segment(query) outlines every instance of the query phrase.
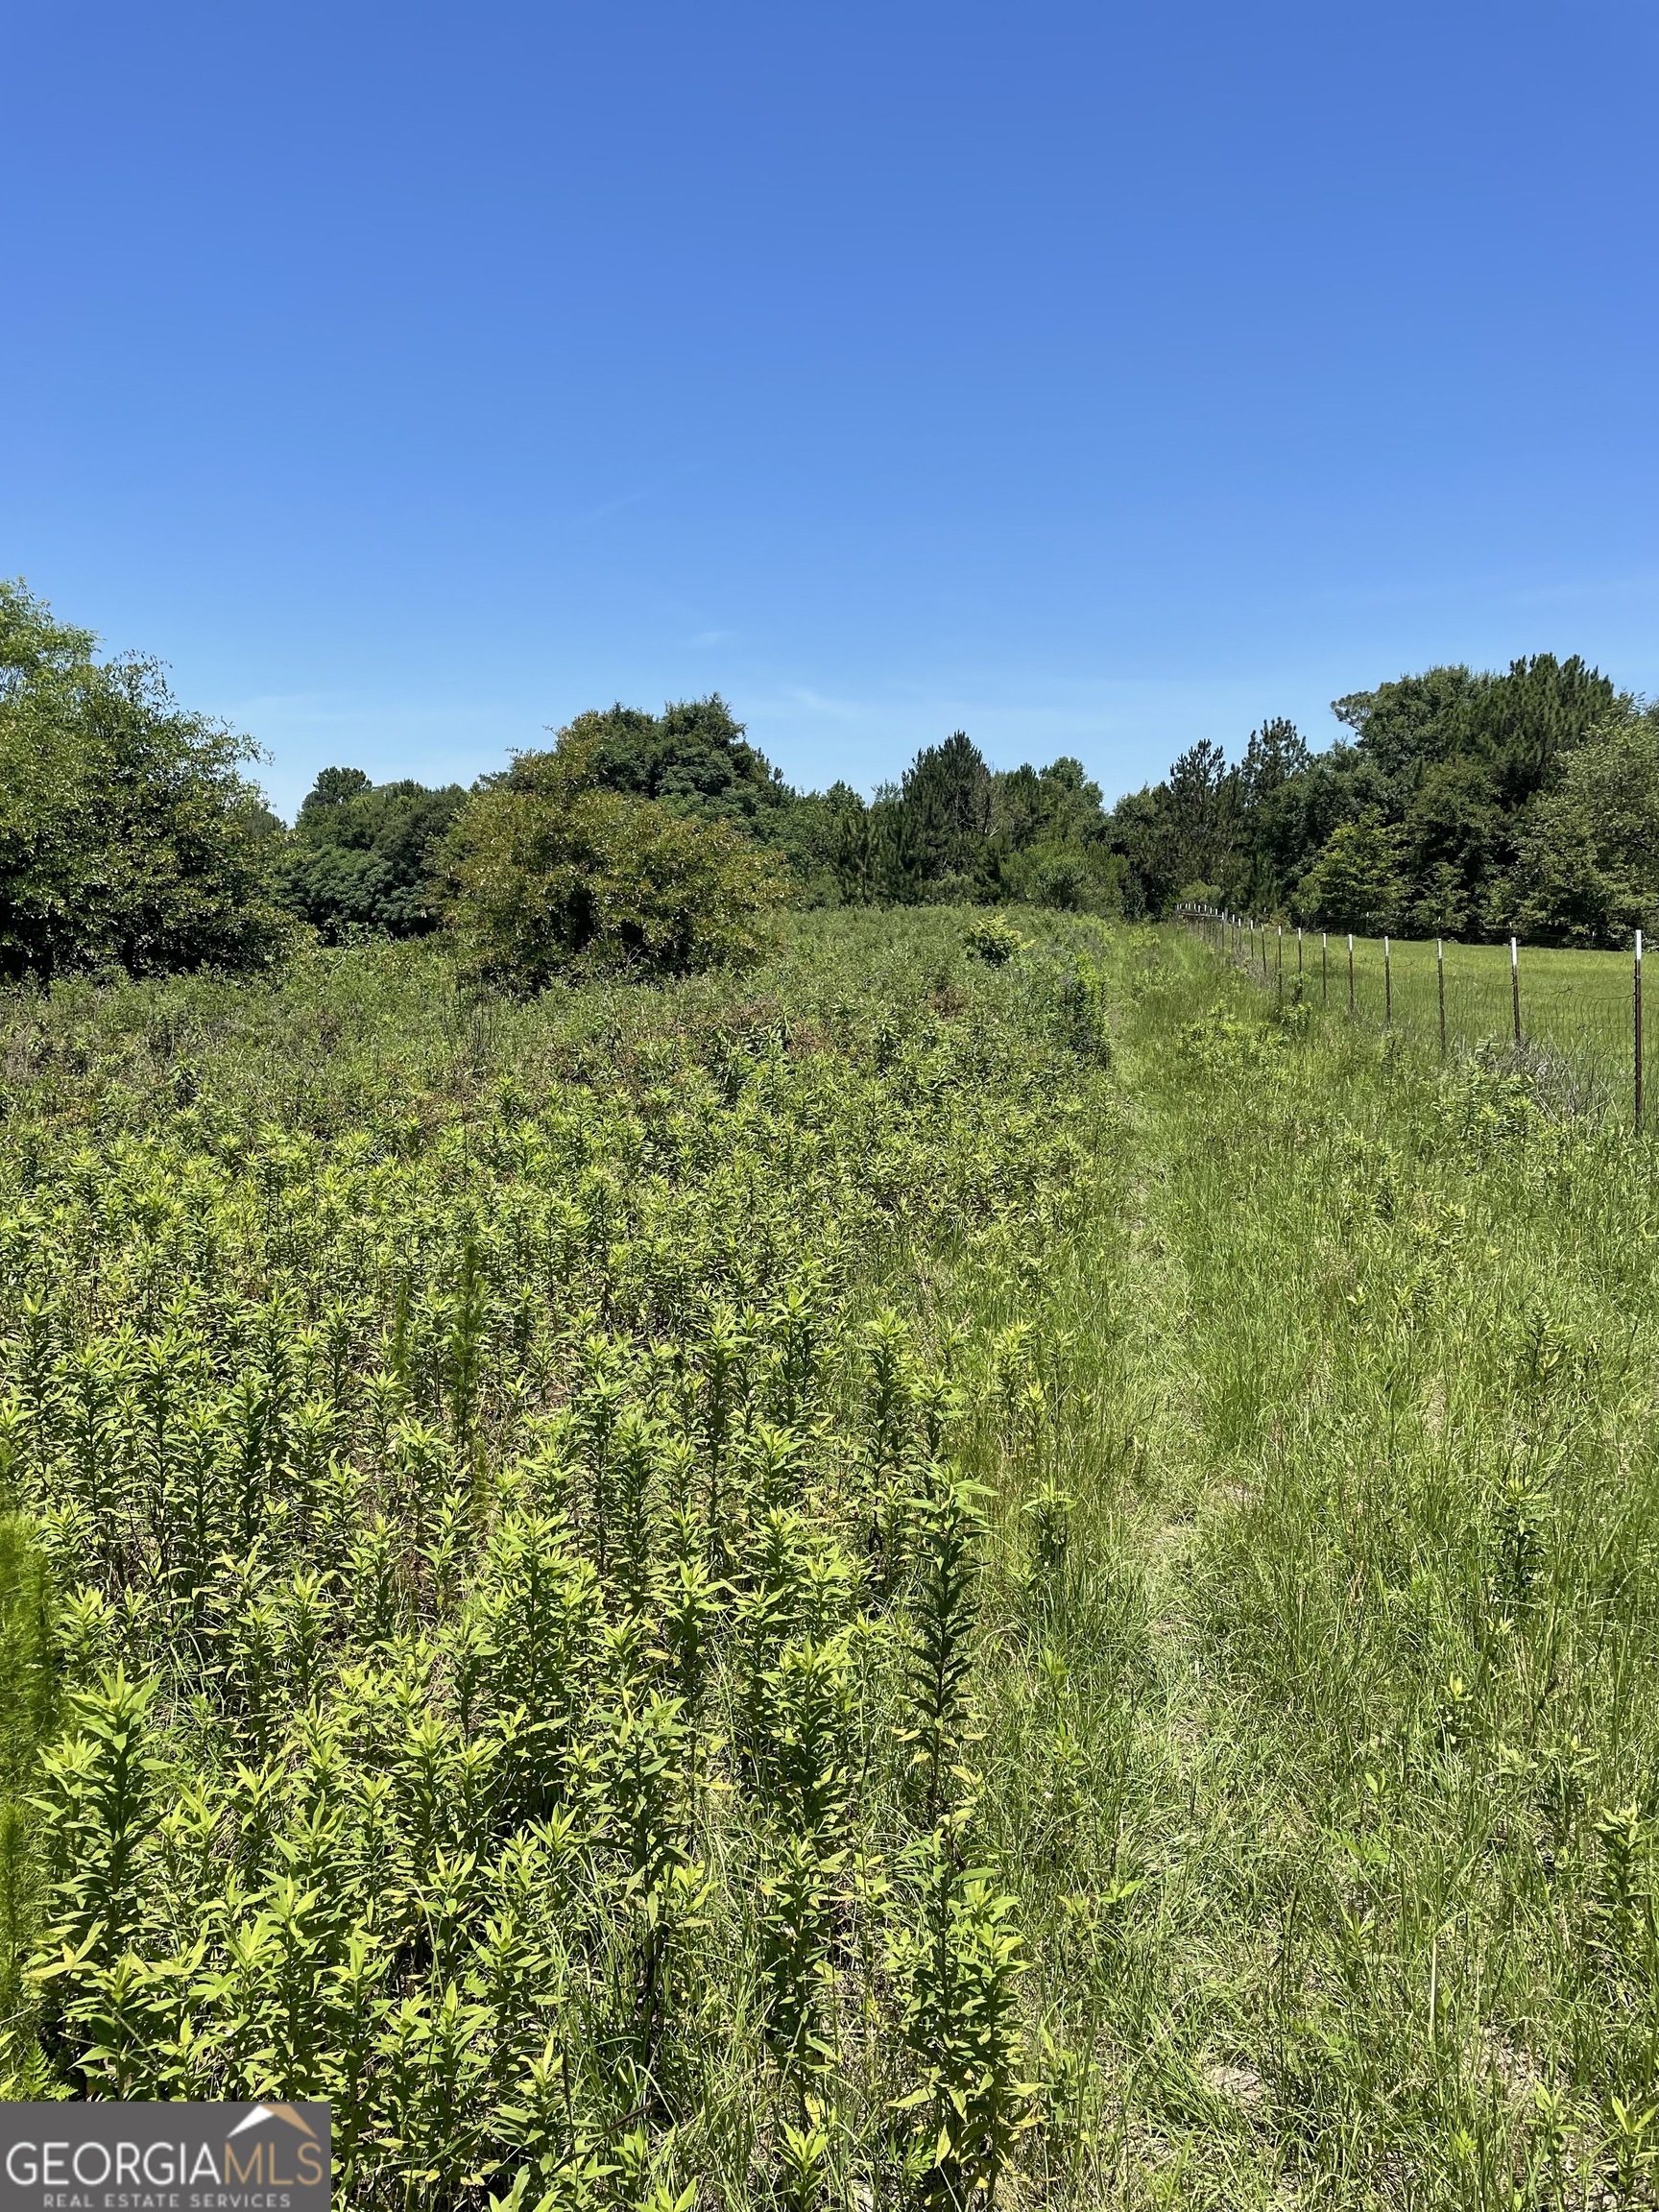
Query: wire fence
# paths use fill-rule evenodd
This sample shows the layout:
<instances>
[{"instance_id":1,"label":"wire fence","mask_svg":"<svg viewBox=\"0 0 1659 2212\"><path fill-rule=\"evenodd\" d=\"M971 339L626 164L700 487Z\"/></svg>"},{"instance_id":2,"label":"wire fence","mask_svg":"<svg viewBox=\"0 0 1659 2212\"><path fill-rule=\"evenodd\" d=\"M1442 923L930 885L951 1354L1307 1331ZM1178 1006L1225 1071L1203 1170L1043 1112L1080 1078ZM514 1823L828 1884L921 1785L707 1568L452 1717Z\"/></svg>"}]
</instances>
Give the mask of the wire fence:
<instances>
[{"instance_id":1,"label":"wire fence","mask_svg":"<svg viewBox=\"0 0 1659 2212\"><path fill-rule=\"evenodd\" d=\"M1444 1055L1507 1049L1570 1094L1568 1103L1625 1114L1639 1130L1644 1122L1645 1031L1642 932L1628 952L1574 950L1520 945L1464 945L1450 941L1370 938L1261 921L1204 906L1184 906L1176 917L1262 987L1288 1002L1306 1002L1332 1014L1393 1027Z\"/></svg>"}]
</instances>

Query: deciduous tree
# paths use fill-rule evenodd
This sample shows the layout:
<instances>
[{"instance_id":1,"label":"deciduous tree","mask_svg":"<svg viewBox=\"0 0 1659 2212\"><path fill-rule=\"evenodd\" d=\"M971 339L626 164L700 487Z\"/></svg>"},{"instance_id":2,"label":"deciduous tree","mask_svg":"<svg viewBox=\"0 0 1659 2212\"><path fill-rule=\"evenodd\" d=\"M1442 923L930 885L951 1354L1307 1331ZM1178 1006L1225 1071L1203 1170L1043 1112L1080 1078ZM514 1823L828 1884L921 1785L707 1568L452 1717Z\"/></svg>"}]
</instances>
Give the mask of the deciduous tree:
<instances>
[{"instance_id":1,"label":"deciduous tree","mask_svg":"<svg viewBox=\"0 0 1659 2212\"><path fill-rule=\"evenodd\" d=\"M134 974L212 966L240 969L271 959L283 944L287 926L272 888L281 829L241 769L256 756L252 742L174 700L158 662L137 657L99 661L93 633L57 622L47 606L18 583L0 583L0 973L13 979L119 967Z\"/></svg>"}]
</instances>

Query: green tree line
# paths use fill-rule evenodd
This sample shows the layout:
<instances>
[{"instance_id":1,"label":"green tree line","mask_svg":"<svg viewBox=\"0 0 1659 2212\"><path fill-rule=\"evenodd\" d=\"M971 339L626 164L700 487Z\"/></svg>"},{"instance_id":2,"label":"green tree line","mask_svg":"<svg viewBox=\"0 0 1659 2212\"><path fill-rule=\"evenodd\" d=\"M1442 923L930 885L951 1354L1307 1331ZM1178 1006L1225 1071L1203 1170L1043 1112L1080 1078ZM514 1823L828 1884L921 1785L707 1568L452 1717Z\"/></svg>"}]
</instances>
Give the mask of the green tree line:
<instances>
[{"instance_id":1,"label":"green tree line","mask_svg":"<svg viewBox=\"0 0 1659 2212\"><path fill-rule=\"evenodd\" d=\"M0 584L0 979L46 981L65 972L242 969L276 962L309 930L325 943L446 929L477 975L522 986L606 968L682 972L753 954L779 905L1013 902L1140 920L1193 898L1358 930L1602 946L1659 926L1659 714L1580 660L1540 655L1495 674L1443 666L1333 702L1344 734L1320 753L1285 718L1263 722L1234 762L1210 739L1184 751L1164 781L1107 805L1076 758L998 771L962 731L925 750L868 799L844 782L808 793L788 786L717 693L650 712L621 705L584 713L469 789L325 768L289 829L252 781L252 742L176 701L155 661L98 658L94 634L63 623L20 583Z\"/></svg>"},{"instance_id":2,"label":"green tree line","mask_svg":"<svg viewBox=\"0 0 1659 2212\"><path fill-rule=\"evenodd\" d=\"M20 581L0 586L0 979L47 981L65 972L242 969L276 963L307 930L325 944L446 930L475 975L520 987L611 968L674 974L750 957L766 940L768 917L781 905L1020 901L1109 914L1123 907L1124 865L1109 845L1100 791L1074 758L998 774L961 732L922 752L901 779L867 801L846 784L805 793L789 787L717 694L647 712L620 705L585 713L469 788L374 781L356 766L325 767L289 829L270 810L250 773L257 748L218 722L179 706L154 661L99 661L93 633L61 623Z\"/></svg>"},{"instance_id":3,"label":"green tree line","mask_svg":"<svg viewBox=\"0 0 1659 2212\"><path fill-rule=\"evenodd\" d=\"M1269 721L1250 736L1241 759L1229 765L1220 747L1203 742L1181 755L1163 783L1121 800L1114 811L1113 844L1124 855L1135 913L1159 914L1184 897L1372 933L1488 939L1514 933L1534 942L1587 947L1616 945L1659 920L1659 714L1580 660L1539 655L1497 674L1446 665L1336 700L1332 709L1347 734L1317 754L1287 720Z\"/></svg>"}]
</instances>

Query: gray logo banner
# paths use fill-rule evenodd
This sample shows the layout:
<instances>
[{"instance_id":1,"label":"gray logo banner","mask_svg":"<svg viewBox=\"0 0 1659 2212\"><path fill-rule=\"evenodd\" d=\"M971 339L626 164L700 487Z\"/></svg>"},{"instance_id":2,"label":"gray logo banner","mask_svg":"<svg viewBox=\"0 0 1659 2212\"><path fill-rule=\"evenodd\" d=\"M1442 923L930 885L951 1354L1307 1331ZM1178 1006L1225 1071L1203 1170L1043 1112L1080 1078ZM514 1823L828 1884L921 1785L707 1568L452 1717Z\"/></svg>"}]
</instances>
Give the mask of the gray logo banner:
<instances>
[{"instance_id":1,"label":"gray logo banner","mask_svg":"<svg viewBox=\"0 0 1659 2212\"><path fill-rule=\"evenodd\" d=\"M326 2104L153 2104L86 2102L0 2104L0 2212L328 2212L330 2194L330 2115Z\"/></svg>"}]
</instances>

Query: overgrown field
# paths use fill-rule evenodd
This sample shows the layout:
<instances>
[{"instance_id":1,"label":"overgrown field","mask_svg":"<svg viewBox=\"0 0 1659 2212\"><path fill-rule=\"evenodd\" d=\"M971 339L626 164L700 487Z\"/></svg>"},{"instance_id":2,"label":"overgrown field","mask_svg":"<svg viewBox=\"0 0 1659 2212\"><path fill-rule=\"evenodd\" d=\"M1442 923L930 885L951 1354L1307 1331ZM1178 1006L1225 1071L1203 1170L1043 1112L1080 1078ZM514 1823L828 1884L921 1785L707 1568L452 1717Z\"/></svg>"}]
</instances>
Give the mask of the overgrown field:
<instances>
[{"instance_id":1,"label":"overgrown field","mask_svg":"<svg viewBox=\"0 0 1659 2212\"><path fill-rule=\"evenodd\" d=\"M953 2201L1512 2207L1650 2202L1654 2160L1659 1524L1652 1425L1659 1198L1647 1151L1536 1094L1531 1077L1274 1005L1189 939L1029 916L1015 958L975 957L962 914L817 918L745 982L552 996L529 1007L458 1003L428 956L325 958L273 991L197 983L12 1004L0 1161L5 1364L3 2001L10 2095L327 2096L343 2205L858 2206Z\"/></svg>"},{"instance_id":2,"label":"overgrown field","mask_svg":"<svg viewBox=\"0 0 1659 2212\"><path fill-rule=\"evenodd\" d=\"M845 2191L854 2171L958 2192L997 2169L1027 2116L1015 1905L974 1815L973 1686L992 1619L1036 1620L1065 1558L1061 1507L1034 1521L1030 1566L990 1599L982 1497L948 1456L965 1405L1002 1388L1012 1434L1033 1421L1024 1344L992 1345L917 1297L922 1269L1018 1282L1078 1215L1102 1131L1103 999L1085 940L999 966L973 959L948 919L819 931L751 987L561 996L527 1009L455 1006L436 960L325 962L276 995L186 986L16 1010L5 1153L6 1474L32 1548L10 1550L9 2039L13 2089L176 2097L277 2090L332 2099L340 2200L421 2205L599 2196L624 2202ZM54 1703L65 1727L32 1774L27 1752Z\"/></svg>"}]
</instances>

